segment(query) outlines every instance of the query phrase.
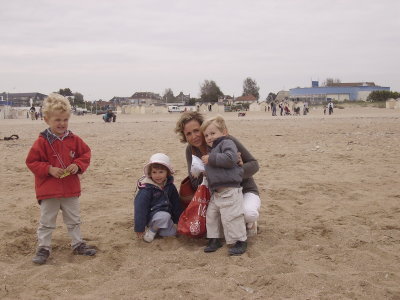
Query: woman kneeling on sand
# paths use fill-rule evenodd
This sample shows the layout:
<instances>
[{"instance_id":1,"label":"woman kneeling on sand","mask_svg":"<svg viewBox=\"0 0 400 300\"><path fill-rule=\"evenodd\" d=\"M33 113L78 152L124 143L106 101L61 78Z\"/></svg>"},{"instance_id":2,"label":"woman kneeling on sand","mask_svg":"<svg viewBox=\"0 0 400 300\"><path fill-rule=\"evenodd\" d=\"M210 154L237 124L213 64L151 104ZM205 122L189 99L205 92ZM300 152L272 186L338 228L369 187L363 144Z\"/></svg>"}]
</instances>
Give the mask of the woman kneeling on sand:
<instances>
[{"instance_id":1,"label":"woman kneeling on sand","mask_svg":"<svg viewBox=\"0 0 400 300\"><path fill-rule=\"evenodd\" d=\"M248 236L252 236L257 234L257 220L259 216L260 200L258 189L256 184L252 176L260 169L257 161L250 153L237 139L230 135L229 138L233 141L238 149L240 159L238 163L244 168L243 180L241 185L243 189L244 207L244 214ZM197 112L190 111L182 113L176 125L175 132L180 135L180 139L182 143L188 143L186 150L186 157L188 169L188 173L192 187L195 191L202 181L202 176L195 178L191 175L190 171L192 163L192 154L200 158L208 152L206 143L203 135L200 130L200 127L204 120L203 115Z\"/></svg>"}]
</instances>

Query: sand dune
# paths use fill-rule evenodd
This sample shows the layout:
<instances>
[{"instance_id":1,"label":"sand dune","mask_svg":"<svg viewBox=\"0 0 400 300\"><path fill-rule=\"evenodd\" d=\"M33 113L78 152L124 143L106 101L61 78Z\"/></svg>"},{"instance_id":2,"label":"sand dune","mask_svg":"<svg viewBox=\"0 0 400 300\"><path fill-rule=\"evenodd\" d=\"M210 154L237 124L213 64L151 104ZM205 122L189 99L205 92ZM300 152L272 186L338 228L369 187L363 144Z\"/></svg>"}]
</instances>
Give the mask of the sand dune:
<instances>
[{"instance_id":1,"label":"sand dune","mask_svg":"<svg viewBox=\"0 0 400 300\"><path fill-rule=\"evenodd\" d=\"M0 141L2 159L0 179L1 188L0 299L163 299L283 299L400 299L400 111L350 107L336 110L333 116L324 116L321 110L313 110L309 116L271 118L269 113L253 112L240 119L235 113L225 114L231 134L240 139L259 161L260 170L255 177L261 193L262 203L258 236L250 238L248 252L240 257L228 257L226 246L211 254L204 254L205 239L193 240L182 237L157 239L150 244L135 239L132 229L132 202L136 181L142 174L143 165L154 152L165 152L170 156L176 170L177 185L185 176L184 146L173 132L178 114L152 115L119 115L116 123L104 124L99 116L72 117L69 128L84 139L92 149L92 164L82 178L83 191L81 198L82 231L85 239L98 248L98 255L89 258L72 255L65 226L60 215L53 236L53 254L46 265L37 266L30 262L36 246L36 231L40 211L35 199L33 177L25 165L25 158L31 145L45 125L42 121L20 120L0 120L0 137L18 134L21 139L14 141Z\"/></svg>"}]
</instances>

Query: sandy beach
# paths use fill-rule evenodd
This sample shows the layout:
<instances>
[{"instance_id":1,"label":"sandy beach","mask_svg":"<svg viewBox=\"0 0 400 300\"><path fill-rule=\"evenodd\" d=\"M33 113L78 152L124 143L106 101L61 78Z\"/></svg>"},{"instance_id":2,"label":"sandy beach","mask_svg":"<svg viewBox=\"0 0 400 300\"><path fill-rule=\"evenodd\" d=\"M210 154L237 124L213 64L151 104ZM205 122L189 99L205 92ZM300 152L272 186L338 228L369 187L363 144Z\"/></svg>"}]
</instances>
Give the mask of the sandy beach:
<instances>
[{"instance_id":1,"label":"sandy beach","mask_svg":"<svg viewBox=\"0 0 400 300\"><path fill-rule=\"evenodd\" d=\"M20 140L0 141L1 162L0 231L0 299L284 299L400 299L400 111L374 108L347 107L335 110L332 116L323 115L322 109L312 110L308 116L272 117L269 112L250 112L239 118L236 113L224 113L231 134L239 139L258 160L261 169L255 176L262 198L258 235L249 239L248 251L241 257L228 257L226 245L214 254L203 253L206 240L181 237L158 238L151 244L136 239L133 230L132 201L137 180L142 174L143 166L151 154L161 151L169 155L176 170L175 179L176 186L186 175L185 148L173 131L179 114L137 115L119 115L116 123L104 123L100 116L72 116L69 128L85 140L92 150L91 166L82 177L81 216L83 221L81 229L85 240L99 249L95 257L73 256L69 244L70 240L60 213L53 237L53 252L47 264L39 267L31 262L36 246L36 232L40 211L34 192L34 177L25 164L25 158L33 142L46 126L44 122L25 119L0 121L0 138L18 133Z\"/></svg>"}]
</instances>

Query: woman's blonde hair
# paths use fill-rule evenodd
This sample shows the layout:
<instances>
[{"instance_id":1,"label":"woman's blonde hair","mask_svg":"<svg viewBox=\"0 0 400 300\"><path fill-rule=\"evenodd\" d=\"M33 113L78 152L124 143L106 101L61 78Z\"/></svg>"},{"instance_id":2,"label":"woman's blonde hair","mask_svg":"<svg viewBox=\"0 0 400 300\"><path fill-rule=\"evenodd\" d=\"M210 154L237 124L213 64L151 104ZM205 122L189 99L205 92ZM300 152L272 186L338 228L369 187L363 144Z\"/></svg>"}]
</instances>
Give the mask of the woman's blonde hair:
<instances>
[{"instance_id":1,"label":"woman's blonde hair","mask_svg":"<svg viewBox=\"0 0 400 300\"><path fill-rule=\"evenodd\" d=\"M216 116L208 119L203 122L200 128L200 131L203 132L207 129L206 128L212 124L214 124L217 128L219 131L228 133L228 130L225 121L222 116L218 115Z\"/></svg>"},{"instance_id":2,"label":"woman's blonde hair","mask_svg":"<svg viewBox=\"0 0 400 300\"><path fill-rule=\"evenodd\" d=\"M182 143L186 143L187 142L186 138L184 134L184 128L187 123L193 120L198 122L200 126L204 122L204 118L202 114L198 112L192 111L188 111L183 113L182 113L176 124L175 131L179 136Z\"/></svg>"},{"instance_id":3,"label":"woman's blonde hair","mask_svg":"<svg viewBox=\"0 0 400 300\"><path fill-rule=\"evenodd\" d=\"M56 93L52 93L44 100L42 110L44 116L48 118L52 113L56 111L59 112L66 112L70 113L71 111L71 106L68 99L61 95Z\"/></svg>"}]
</instances>

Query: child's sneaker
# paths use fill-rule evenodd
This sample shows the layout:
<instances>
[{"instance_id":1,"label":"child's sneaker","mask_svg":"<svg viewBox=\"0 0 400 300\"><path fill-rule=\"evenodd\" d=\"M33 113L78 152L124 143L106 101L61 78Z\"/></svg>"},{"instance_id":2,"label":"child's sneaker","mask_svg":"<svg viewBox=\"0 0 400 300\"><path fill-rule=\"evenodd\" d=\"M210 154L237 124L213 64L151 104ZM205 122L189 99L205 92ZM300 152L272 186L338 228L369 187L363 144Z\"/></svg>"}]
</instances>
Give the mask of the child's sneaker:
<instances>
[{"instance_id":1,"label":"child's sneaker","mask_svg":"<svg viewBox=\"0 0 400 300\"><path fill-rule=\"evenodd\" d=\"M214 252L218 250L218 249L222 247L222 244L219 238L209 238L208 244L206 248L204 248L204 252L207 253Z\"/></svg>"},{"instance_id":2,"label":"child's sneaker","mask_svg":"<svg viewBox=\"0 0 400 300\"><path fill-rule=\"evenodd\" d=\"M246 253L245 252L247 248L247 242L245 241L237 241L234 245L234 246L229 249L229 255L234 256L238 256L244 253Z\"/></svg>"},{"instance_id":3,"label":"child's sneaker","mask_svg":"<svg viewBox=\"0 0 400 300\"><path fill-rule=\"evenodd\" d=\"M50 251L44 248L39 248L36 253L33 259L32 258L33 263L43 265L41 264L45 264L50 254Z\"/></svg>"},{"instance_id":4,"label":"child's sneaker","mask_svg":"<svg viewBox=\"0 0 400 300\"><path fill-rule=\"evenodd\" d=\"M74 248L73 253L73 254L78 255L92 256L96 254L97 251L86 244L86 243L83 242L78 245L78 246Z\"/></svg>"},{"instance_id":5,"label":"child's sneaker","mask_svg":"<svg viewBox=\"0 0 400 300\"><path fill-rule=\"evenodd\" d=\"M257 235L257 221L254 222L250 223L247 223L246 225L247 237L249 237Z\"/></svg>"},{"instance_id":6,"label":"child's sneaker","mask_svg":"<svg viewBox=\"0 0 400 300\"><path fill-rule=\"evenodd\" d=\"M145 233L143 238L144 240L145 241L149 243L153 241L156 235L156 232L151 231L153 230L147 229Z\"/></svg>"}]
</instances>

